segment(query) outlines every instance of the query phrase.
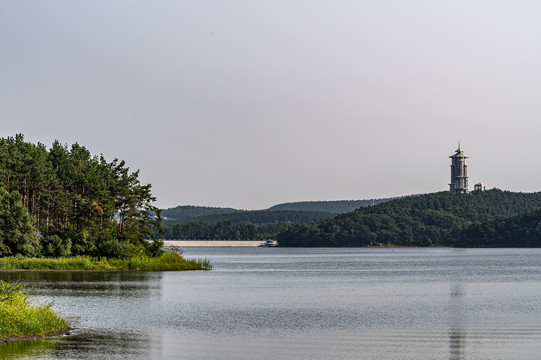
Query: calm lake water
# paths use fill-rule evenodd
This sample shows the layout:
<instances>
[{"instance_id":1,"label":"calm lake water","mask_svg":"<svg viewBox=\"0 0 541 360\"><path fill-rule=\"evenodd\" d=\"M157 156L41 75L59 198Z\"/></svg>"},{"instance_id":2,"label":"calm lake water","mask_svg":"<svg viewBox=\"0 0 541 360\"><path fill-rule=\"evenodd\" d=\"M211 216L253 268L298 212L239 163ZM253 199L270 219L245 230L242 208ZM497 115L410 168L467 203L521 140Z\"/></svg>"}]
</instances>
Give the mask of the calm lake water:
<instances>
[{"instance_id":1,"label":"calm lake water","mask_svg":"<svg viewBox=\"0 0 541 360\"><path fill-rule=\"evenodd\" d=\"M89 273L55 272L0 273L1 280L15 279L32 284L40 300L56 299L54 308L77 328L72 335L53 339L15 342L0 345L0 358L7 359L392 359L541 359L541 249L451 249L445 248L347 249L229 248L185 248L185 257L210 258L217 269L202 272Z\"/></svg>"}]
</instances>

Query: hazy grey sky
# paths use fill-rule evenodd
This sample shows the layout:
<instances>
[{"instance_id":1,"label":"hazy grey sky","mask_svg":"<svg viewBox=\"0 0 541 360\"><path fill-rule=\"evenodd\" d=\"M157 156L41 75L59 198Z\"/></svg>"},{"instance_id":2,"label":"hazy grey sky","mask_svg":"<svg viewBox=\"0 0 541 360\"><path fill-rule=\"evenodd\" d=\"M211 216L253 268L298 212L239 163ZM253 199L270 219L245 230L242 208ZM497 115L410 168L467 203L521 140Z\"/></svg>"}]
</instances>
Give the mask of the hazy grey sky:
<instances>
[{"instance_id":1,"label":"hazy grey sky","mask_svg":"<svg viewBox=\"0 0 541 360\"><path fill-rule=\"evenodd\" d=\"M142 182L151 183L160 208L186 204L258 209L282 202L308 200L363 199L448 190L451 156L460 141L469 159L470 185L482 180L489 187L528 192L541 190L541 1L341 0L271 1L237 0L149 1L48 1L4 0L0 2L0 137L24 133L27 140L50 145L55 139L68 144L79 142L95 154L124 159L133 170L140 169Z\"/></svg>"}]
</instances>

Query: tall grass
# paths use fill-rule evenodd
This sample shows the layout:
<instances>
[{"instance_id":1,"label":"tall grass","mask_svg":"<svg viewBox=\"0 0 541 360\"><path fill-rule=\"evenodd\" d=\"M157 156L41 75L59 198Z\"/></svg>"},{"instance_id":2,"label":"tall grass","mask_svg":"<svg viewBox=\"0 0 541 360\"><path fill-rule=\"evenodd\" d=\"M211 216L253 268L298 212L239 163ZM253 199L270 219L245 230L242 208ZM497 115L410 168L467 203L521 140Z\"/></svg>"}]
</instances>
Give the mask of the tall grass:
<instances>
[{"instance_id":1,"label":"tall grass","mask_svg":"<svg viewBox=\"0 0 541 360\"><path fill-rule=\"evenodd\" d=\"M26 258L10 257L0 258L0 270L66 270L107 271L164 271L187 270L205 270L212 269L212 265L208 259L188 260L177 254L167 250L163 255L156 257L138 256L128 259L120 259L94 258L83 256L64 258Z\"/></svg>"},{"instance_id":2,"label":"tall grass","mask_svg":"<svg viewBox=\"0 0 541 360\"><path fill-rule=\"evenodd\" d=\"M63 331L69 329L69 324L55 313L51 309L52 303L42 303L32 304L29 300L29 292L19 284L10 284L0 281L0 338L43 336Z\"/></svg>"},{"instance_id":3,"label":"tall grass","mask_svg":"<svg viewBox=\"0 0 541 360\"><path fill-rule=\"evenodd\" d=\"M112 259L108 260L109 265L118 270L158 271L189 270L207 270L212 269L212 266L207 259L201 260L194 259L188 260L173 252L167 251L162 256L156 257L135 257L127 260L117 259Z\"/></svg>"}]
</instances>

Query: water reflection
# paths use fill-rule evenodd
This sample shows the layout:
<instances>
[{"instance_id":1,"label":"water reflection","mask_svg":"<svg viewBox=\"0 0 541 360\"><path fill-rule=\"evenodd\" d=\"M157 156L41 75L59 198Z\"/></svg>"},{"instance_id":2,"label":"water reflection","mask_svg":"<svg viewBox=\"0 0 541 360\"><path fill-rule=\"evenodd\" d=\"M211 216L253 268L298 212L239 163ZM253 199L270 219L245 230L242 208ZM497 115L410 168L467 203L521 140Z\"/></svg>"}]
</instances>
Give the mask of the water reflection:
<instances>
[{"instance_id":1,"label":"water reflection","mask_svg":"<svg viewBox=\"0 0 541 360\"><path fill-rule=\"evenodd\" d=\"M0 274L0 280L9 281L19 280L31 282L44 281L56 282L61 281L66 282L72 282L76 281L83 282L93 282L97 281L108 282L114 282L118 281L127 282L135 282L144 281L142 282L154 281L162 277L163 272L122 272L80 271L2 271Z\"/></svg>"},{"instance_id":2,"label":"water reflection","mask_svg":"<svg viewBox=\"0 0 541 360\"><path fill-rule=\"evenodd\" d=\"M73 335L54 338L9 342L0 344L0 359L30 359L34 358L43 359L106 359L155 358L151 354L156 352L159 347L157 342L144 333L133 331L112 330L103 329L99 330L77 330Z\"/></svg>"},{"instance_id":3,"label":"water reflection","mask_svg":"<svg viewBox=\"0 0 541 360\"><path fill-rule=\"evenodd\" d=\"M463 284L452 284L450 291L450 310L451 322L450 320L451 327L449 336L450 340L450 355L449 360L460 360L465 359L465 351L466 333L464 329L464 321L465 311L463 302L466 294L466 290Z\"/></svg>"},{"instance_id":4,"label":"water reflection","mask_svg":"<svg viewBox=\"0 0 541 360\"><path fill-rule=\"evenodd\" d=\"M98 331L94 330L82 330L77 332L71 336L62 338L57 342L58 346L54 348L49 352L51 356L44 359L58 359L62 358L67 359L100 358L115 359L148 358L152 358L150 354L152 350L151 339L147 334L140 332L102 329Z\"/></svg>"},{"instance_id":5,"label":"water reflection","mask_svg":"<svg viewBox=\"0 0 541 360\"><path fill-rule=\"evenodd\" d=\"M55 341L49 341L41 339L35 340L20 341L0 343L0 359L26 359L31 357L37 354L47 357L51 355L53 351L55 345Z\"/></svg>"},{"instance_id":6,"label":"water reflection","mask_svg":"<svg viewBox=\"0 0 541 360\"><path fill-rule=\"evenodd\" d=\"M29 271L27 272L0 272L0 280L8 282L18 282L29 286L33 291L34 295L46 297L70 296L77 297L128 297L144 298L161 294L161 280L163 273L159 272L81 272L59 271Z\"/></svg>"}]
</instances>

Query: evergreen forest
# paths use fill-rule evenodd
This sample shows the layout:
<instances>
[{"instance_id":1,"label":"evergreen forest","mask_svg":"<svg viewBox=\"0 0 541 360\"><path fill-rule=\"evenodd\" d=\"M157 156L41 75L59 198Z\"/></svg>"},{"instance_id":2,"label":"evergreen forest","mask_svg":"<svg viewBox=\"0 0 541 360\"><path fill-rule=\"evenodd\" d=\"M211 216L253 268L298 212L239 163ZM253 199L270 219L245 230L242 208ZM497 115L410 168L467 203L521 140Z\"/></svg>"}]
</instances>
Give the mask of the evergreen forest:
<instances>
[{"instance_id":1,"label":"evergreen forest","mask_svg":"<svg viewBox=\"0 0 541 360\"><path fill-rule=\"evenodd\" d=\"M88 149L76 143L69 147L55 141L49 149L41 143L35 144L25 141L23 134L0 139L0 256L36 256L55 257L77 255L86 255L98 257L127 258L140 254L155 256L161 254L163 241L152 241L161 228L160 210L154 206L155 199L151 192L151 184L140 184L138 171L131 171L124 161L116 159L109 162L102 156L92 155Z\"/></svg>"}]
</instances>

